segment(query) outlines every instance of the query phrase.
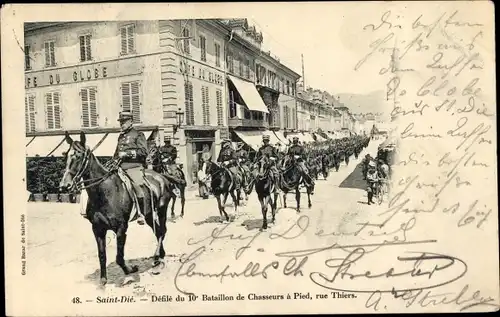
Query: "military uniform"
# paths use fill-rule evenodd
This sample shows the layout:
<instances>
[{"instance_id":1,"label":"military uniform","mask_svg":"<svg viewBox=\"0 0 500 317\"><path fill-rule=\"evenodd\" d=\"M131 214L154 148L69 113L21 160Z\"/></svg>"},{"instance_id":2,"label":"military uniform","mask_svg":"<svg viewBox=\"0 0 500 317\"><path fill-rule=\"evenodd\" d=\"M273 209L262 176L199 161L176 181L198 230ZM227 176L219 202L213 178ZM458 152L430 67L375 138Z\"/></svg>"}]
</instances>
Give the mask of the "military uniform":
<instances>
[{"instance_id":1,"label":"military uniform","mask_svg":"<svg viewBox=\"0 0 500 317\"><path fill-rule=\"evenodd\" d=\"M166 144L161 147L160 148L160 153L161 161L166 164L167 168L166 172L171 175L177 178L176 171L178 168L176 164L175 164L177 157L177 150L174 145L168 144Z\"/></svg>"},{"instance_id":2,"label":"military uniform","mask_svg":"<svg viewBox=\"0 0 500 317\"><path fill-rule=\"evenodd\" d=\"M297 158L298 165L301 171L305 181L309 188L314 186L314 181L310 176L307 168L305 164L306 155L304 147L298 144L299 143L293 143L288 150L288 155L291 159L295 159L294 156L299 156L298 160Z\"/></svg>"},{"instance_id":3,"label":"military uniform","mask_svg":"<svg viewBox=\"0 0 500 317\"><path fill-rule=\"evenodd\" d=\"M279 158L279 153L277 149L269 143L267 143L270 139L270 137L264 134L263 138L263 142L266 141L266 143L260 147L256 154L254 159L254 163L257 163L259 159L263 157L274 158L274 160L270 160L271 164L270 166L271 176L274 180L274 183L277 184L278 180L279 172L276 166L276 163ZM256 178L259 169L254 168L253 173Z\"/></svg>"},{"instance_id":4,"label":"military uniform","mask_svg":"<svg viewBox=\"0 0 500 317\"><path fill-rule=\"evenodd\" d=\"M140 202L146 203L144 199L145 194L141 186L149 187L144 173L146 165L146 161L148 154L147 141L143 133L136 130L131 124L129 128L121 132L118 138L117 146L113 158L115 159L120 158L121 162L120 166L123 170L130 178L136 194L139 201L134 201L137 205L139 217L137 222L142 225L144 224L144 219L140 209ZM118 121L123 122L132 120L132 114L129 112L121 112Z\"/></svg>"},{"instance_id":5,"label":"military uniform","mask_svg":"<svg viewBox=\"0 0 500 317\"><path fill-rule=\"evenodd\" d=\"M239 174L237 160L238 158L235 150L232 148L230 139L223 142L223 146L219 153L217 160L217 162L222 163L228 164L223 166L228 169L233 175L234 183L235 181L236 188L239 188L241 184L241 178Z\"/></svg>"}]
</instances>

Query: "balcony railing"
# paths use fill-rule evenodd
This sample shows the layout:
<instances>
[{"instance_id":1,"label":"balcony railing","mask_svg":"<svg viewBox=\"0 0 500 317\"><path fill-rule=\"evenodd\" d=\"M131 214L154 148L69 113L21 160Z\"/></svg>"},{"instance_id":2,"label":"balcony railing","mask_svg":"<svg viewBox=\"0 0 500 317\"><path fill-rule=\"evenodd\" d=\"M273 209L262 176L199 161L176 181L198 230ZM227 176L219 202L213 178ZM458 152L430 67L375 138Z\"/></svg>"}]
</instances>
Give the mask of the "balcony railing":
<instances>
[{"instance_id":1,"label":"balcony railing","mask_svg":"<svg viewBox=\"0 0 500 317\"><path fill-rule=\"evenodd\" d=\"M269 123L265 120L245 119L241 119L236 117L234 118L230 118L228 122L229 126L230 127L234 128L239 127L245 127L264 128L269 128Z\"/></svg>"}]
</instances>

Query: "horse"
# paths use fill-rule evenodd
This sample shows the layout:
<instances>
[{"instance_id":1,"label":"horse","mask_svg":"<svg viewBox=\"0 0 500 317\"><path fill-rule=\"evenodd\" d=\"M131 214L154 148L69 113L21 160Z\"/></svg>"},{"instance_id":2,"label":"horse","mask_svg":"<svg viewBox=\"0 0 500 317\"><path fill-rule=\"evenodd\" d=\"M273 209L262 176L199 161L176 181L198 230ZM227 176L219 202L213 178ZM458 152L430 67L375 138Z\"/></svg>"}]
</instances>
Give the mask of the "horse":
<instances>
[{"instance_id":1,"label":"horse","mask_svg":"<svg viewBox=\"0 0 500 317\"><path fill-rule=\"evenodd\" d=\"M291 191L295 189L295 196L297 205L296 209L297 213L300 213L300 192L299 187L303 182L303 178L301 173L300 168L296 159L289 159L288 157L284 157L282 162L279 164L283 167L279 174L279 182L278 186L283 192L283 204L284 208L287 208L286 199L286 194ZM307 193L308 197L308 206L310 209L312 205L310 197L311 193L311 188L306 186Z\"/></svg>"},{"instance_id":2,"label":"horse","mask_svg":"<svg viewBox=\"0 0 500 317\"><path fill-rule=\"evenodd\" d=\"M181 219L184 215L185 200L185 191L187 184L186 180L185 175L181 168L176 165L175 174L169 173L169 161L162 161L161 154L157 147L151 147L148 154L147 161L148 164L152 170L163 175L168 179L170 184L169 189L172 195L171 218L175 217L175 203L178 196L173 192L177 188L179 192L179 197L181 201L181 213L180 215Z\"/></svg>"},{"instance_id":3,"label":"horse","mask_svg":"<svg viewBox=\"0 0 500 317\"><path fill-rule=\"evenodd\" d=\"M277 206L277 202L278 194L276 190L275 186L277 186L270 177L270 171L271 163L270 159L266 156L262 156L257 163L257 168L258 172L255 178L255 190L257 194L259 201L261 205L261 209L263 220L261 231L262 231L268 228L267 217L268 203L271 207L272 215L271 221L274 225L275 221L275 217Z\"/></svg>"},{"instance_id":4,"label":"horse","mask_svg":"<svg viewBox=\"0 0 500 317\"><path fill-rule=\"evenodd\" d=\"M245 200L248 201L250 195L253 189L255 181L252 174L250 170L250 165L249 161L248 161L244 163L240 161L241 168L243 172L242 175L242 188L243 192L245 195Z\"/></svg>"},{"instance_id":5,"label":"horse","mask_svg":"<svg viewBox=\"0 0 500 317\"><path fill-rule=\"evenodd\" d=\"M87 219L91 222L93 231L97 244L100 267L100 285L104 286L107 282L106 261L106 235L108 230L115 232L117 241L117 249L116 262L127 276L138 271L138 266L128 266L124 259L124 251L127 235L128 224L133 205L133 200L127 190L116 169L108 169L102 165L86 144L86 137L84 132L80 132L80 141L74 141L66 131L65 139L69 146L69 150L65 153L66 165L64 173L59 185L60 191L73 191L77 189L86 189L88 196L88 201L86 211ZM163 244L167 231L166 225L168 204L172 194L168 191L169 181L160 174L146 169L146 175L153 193L144 197L149 207L143 210L146 222L152 229L157 239L157 246L153 258L153 268L157 269L160 265L164 266L164 259L166 254ZM158 222L154 218L153 204L157 206L158 216Z\"/></svg>"},{"instance_id":6,"label":"horse","mask_svg":"<svg viewBox=\"0 0 500 317\"><path fill-rule=\"evenodd\" d=\"M211 190L213 194L217 201L219 211L222 223L231 221L229 217L225 210L225 206L227 199L229 193L232 198L235 208L235 213L238 214L238 209L241 193L241 189L236 187L233 177L230 172L227 168L222 166L223 163L219 164L211 161L206 161L205 174L210 175L211 181ZM223 201L221 198L222 194L224 196Z\"/></svg>"}]
</instances>

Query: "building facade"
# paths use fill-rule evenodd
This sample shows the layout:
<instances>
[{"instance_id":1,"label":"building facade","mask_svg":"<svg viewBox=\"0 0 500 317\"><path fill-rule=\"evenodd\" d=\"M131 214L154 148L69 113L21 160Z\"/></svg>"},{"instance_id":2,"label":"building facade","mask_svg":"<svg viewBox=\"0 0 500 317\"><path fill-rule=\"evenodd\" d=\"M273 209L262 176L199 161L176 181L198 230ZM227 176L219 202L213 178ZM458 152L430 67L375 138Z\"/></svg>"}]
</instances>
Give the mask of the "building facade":
<instances>
[{"instance_id":1,"label":"building facade","mask_svg":"<svg viewBox=\"0 0 500 317\"><path fill-rule=\"evenodd\" d=\"M89 134L89 145L93 146L100 142L100 148L96 154L103 156L113 155L114 148L109 142L116 141L119 128L117 118L120 111L131 111L134 115L134 123L142 130L155 131L161 124L159 102L159 73L155 71L160 65L159 56L149 54L158 49L158 23L153 21L124 21L122 22L69 23L27 23L25 33L25 115L26 131L29 144L26 148L27 156L59 155L62 150L58 145L65 132L75 133L84 130Z\"/></svg>"},{"instance_id":2,"label":"building facade","mask_svg":"<svg viewBox=\"0 0 500 317\"><path fill-rule=\"evenodd\" d=\"M159 22L159 41L161 49L161 99L164 139L173 141L178 150L180 162L185 162L186 175L189 183L195 183L201 157L214 157L219 151L221 138L227 137L227 89L225 77L224 55L228 32L226 27L218 20L164 20ZM182 113L183 121L179 122L178 113Z\"/></svg>"}]
</instances>

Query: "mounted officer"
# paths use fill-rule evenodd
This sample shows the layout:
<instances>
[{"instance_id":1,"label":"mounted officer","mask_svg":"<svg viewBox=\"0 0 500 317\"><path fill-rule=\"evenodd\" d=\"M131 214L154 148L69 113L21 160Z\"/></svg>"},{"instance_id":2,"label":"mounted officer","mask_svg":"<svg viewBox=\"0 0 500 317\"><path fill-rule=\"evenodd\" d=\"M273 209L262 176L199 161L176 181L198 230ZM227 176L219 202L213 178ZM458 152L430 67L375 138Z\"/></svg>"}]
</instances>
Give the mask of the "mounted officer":
<instances>
[{"instance_id":1,"label":"mounted officer","mask_svg":"<svg viewBox=\"0 0 500 317\"><path fill-rule=\"evenodd\" d=\"M277 185L278 183L278 177L279 173L276 165L279 155L278 151L275 147L270 144L270 135L263 135L262 137L263 145L259 149L256 154L254 160L255 165L261 157L266 156L270 159L271 164L270 168L271 176L274 180L274 184ZM257 168L254 168L253 173L255 178L257 176L258 170Z\"/></svg>"},{"instance_id":2,"label":"mounted officer","mask_svg":"<svg viewBox=\"0 0 500 317\"><path fill-rule=\"evenodd\" d=\"M297 162L300 169L305 182L306 182L306 186L311 188L311 194L314 194L314 180L310 176L307 168L305 164L306 155L304 147L300 145L298 137L293 137L292 144L288 150L287 154L290 160Z\"/></svg>"},{"instance_id":3,"label":"mounted officer","mask_svg":"<svg viewBox=\"0 0 500 317\"><path fill-rule=\"evenodd\" d=\"M236 152L232 147L230 139L225 139L222 143L222 147L217 158L217 162L222 163L223 168L228 169L232 175L234 183L236 188L240 188L241 184L241 178L237 161L238 159Z\"/></svg>"},{"instance_id":4,"label":"mounted officer","mask_svg":"<svg viewBox=\"0 0 500 317\"><path fill-rule=\"evenodd\" d=\"M242 176L243 174L246 180L247 179L251 172L249 166L248 167L249 160L249 156L248 152L245 148L245 145L242 143L238 145L236 152L236 154L238 158L238 165L242 172Z\"/></svg>"},{"instance_id":5,"label":"mounted officer","mask_svg":"<svg viewBox=\"0 0 500 317\"><path fill-rule=\"evenodd\" d=\"M146 138L142 132L136 130L133 126L133 117L131 112L120 112L118 120L120 122L121 132L118 138L117 146L114 154L113 159L121 159L120 167L127 175L131 180L134 193L133 200L136 206L138 213L137 224L144 225L144 217L141 211L140 205L145 209L145 194L143 186L150 188L144 173L146 165L146 159L148 154Z\"/></svg>"},{"instance_id":6,"label":"mounted officer","mask_svg":"<svg viewBox=\"0 0 500 317\"><path fill-rule=\"evenodd\" d=\"M160 152L161 161L166 167L166 173L173 177L175 179L179 178L176 174L177 169L179 168L176 163L177 155L177 150L175 146L171 144L171 139L166 139L163 146L161 146L159 150ZM176 196L180 196L180 192L178 188L174 188L173 192ZM173 179L168 178L171 180Z\"/></svg>"}]
</instances>

